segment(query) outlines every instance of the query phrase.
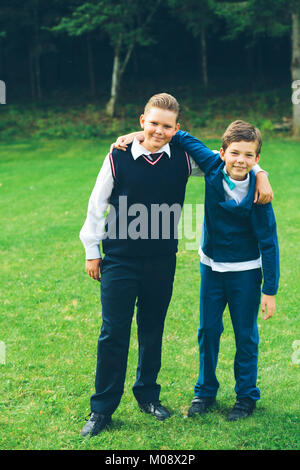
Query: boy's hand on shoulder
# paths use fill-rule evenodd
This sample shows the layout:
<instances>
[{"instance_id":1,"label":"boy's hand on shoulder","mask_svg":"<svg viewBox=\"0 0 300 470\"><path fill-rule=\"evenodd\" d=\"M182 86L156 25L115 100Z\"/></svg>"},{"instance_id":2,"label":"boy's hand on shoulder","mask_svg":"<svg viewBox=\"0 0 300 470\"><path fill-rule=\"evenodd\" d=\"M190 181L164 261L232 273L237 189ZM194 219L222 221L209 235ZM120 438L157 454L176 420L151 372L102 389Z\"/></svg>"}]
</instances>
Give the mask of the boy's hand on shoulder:
<instances>
[{"instance_id":1,"label":"boy's hand on shoulder","mask_svg":"<svg viewBox=\"0 0 300 470\"><path fill-rule=\"evenodd\" d=\"M101 278L100 275L102 271L102 258L96 258L98 259L86 260L86 271L89 276L98 281L101 282Z\"/></svg>"},{"instance_id":2,"label":"boy's hand on shoulder","mask_svg":"<svg viewBox=\"0 0 300 470\"><path fill-rule=\"evenodd\" d=\"M254 203L261 204L266 204L272 201L273 199L273 191L271 185L270 185L268 177L264 171L260 171L256 176L256 182L254 198Z\"/></svg>"},{"instance_id":3,"label":"boy's hand on shoulder","mask_svg":"<svg viewBox=\"0 0 300 470\"><path fill-rule=\"evenodd\" d=\"M274 315L276 308L275 296L263 294L261 304L263 316L263 320L266 320L270 318Z\"/></svg>"},{"instance_id":4,"label":"boy's hand on shoulder","mask_svg":"<svg viewBox=\"0 0 300 470\"><path fill-rule=\"evenodd\" d=\"M128 144L129 144L134 140L135 136L139 142L143 142L144 138L144 134L142 130L138 132L134 132L123 136L118 137L118 138L115 143L112 144L110 148L110 153L112 152L114 148L116 148L123 151L126 151Z\"/></svg>"}]
</instances>

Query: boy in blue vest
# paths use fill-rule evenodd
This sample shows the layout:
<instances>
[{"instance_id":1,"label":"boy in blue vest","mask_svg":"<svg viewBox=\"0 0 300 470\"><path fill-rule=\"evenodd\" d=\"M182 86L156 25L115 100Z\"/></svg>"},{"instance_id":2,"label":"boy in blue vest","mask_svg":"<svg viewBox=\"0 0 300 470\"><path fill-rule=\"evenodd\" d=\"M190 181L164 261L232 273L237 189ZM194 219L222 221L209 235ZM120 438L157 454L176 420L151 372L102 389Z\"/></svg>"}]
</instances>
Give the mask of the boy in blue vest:
<instances>
[{"instance_id":1,"label":"boy in blue vest","mask_svg":"<svg viewBox=\"0 0 300 470\"><path fill-rule=\"evenodd\" d=\"M257 317L261 298L262 266L264 278L262 304L264 320L271 318L275 311L275 295L278 289L279 273L279 253L275 219L271 203L263 205L255 204L255 191L256 177L252 169L259 161L262 142L260 131L244 121L235 121L228 127L223 136L220 154L210 153L203 143L186 132L178 131L171 141L180 146L191 155L204 173L206 182L205 197L205 214L201 245L199 252L201 260L200 325L198 334L199 352L199 376L195 388L195 395L188 413L189 417L205 413L215 402L219 384L215 374L219 349L220 336L223 330L222 317L225 308L228 303L236 341L236 353L234 367L237 400L227 419L232 421L251 415L260 396L260 392L256 384L257 372L258 340ZM121 148L126 148L126 144L130 141L130 136L123 136L115 143Z\"/></svg>"},{"instance_id":2,"label":"boy in blue vest","mask_svg":"<svg viewBox=\"0 0 300 470\"><path fill-rule=\"evenodd\" d=\"M260 397L260 391L256 383L257 376L258 338L257 318L261 296L262 270L264 279L262 290L263 294L261 303L264 320L271 318L275 311L275 296L278 290L279 274L279 252L275 218L271 203L264 205L252 204L255 190L255 175L252 170L253 166L259 162L262 140L260 130L243 121L235 121L229 125L223 136L220 155L204 160L201 153L201 146L198 140L186 133L178 132L174 141L181 146L193 157L205 174L206 185L205 194L205 212L200 253L201 260L200 327L198 333L199 355L199 376L194 390L195 395L188 413L189 417L204 413L215 403L219 385L216 374L220 337L223 330L222 316L226 305L228 305L235 335L236 349L234 364L236 403L227 417L227 421L234 421L252 414Z\"/></svg>"},{"instance_id":3,"label":"boy in blue vest","mask_svg":"<svg viewBox=\"0 0 300 470\"><path fill-rule=\"evenodd\" d=\"M106 158L99 174L89 202L87 217L80 234L86 253L86 271L93 278L101 281L102 325L98 343L95 391L91 398L91 417L80 433L84 436L95 436L111 422L111 416L118 406L123 393L130 337L130 329L136 299L139 349L139 355L136 381L133 387L133 392L141 410L161 420L168 418L171 414L159 401L160 387L156 382L161 363L161 351L164 322L171 297L176 263L177 241L176 230L185 194L185 188L194 163L180 147L169 143L180 127L177 122L179 107L176 98L164 93L150 98L140 119L145 138L142 145L136 140L126 148L125 152L115 149ZM162 206L170 208L168 228L164 226L165 220L153 217L153 210ZM212 152L203 145L200 158L210 159ZM99 245L101 241L105 256L102 262ZM109 204L110 210L108 217L103 216ZM134 217L139 211L140 217Z\"/></svg>"}]
</instances>

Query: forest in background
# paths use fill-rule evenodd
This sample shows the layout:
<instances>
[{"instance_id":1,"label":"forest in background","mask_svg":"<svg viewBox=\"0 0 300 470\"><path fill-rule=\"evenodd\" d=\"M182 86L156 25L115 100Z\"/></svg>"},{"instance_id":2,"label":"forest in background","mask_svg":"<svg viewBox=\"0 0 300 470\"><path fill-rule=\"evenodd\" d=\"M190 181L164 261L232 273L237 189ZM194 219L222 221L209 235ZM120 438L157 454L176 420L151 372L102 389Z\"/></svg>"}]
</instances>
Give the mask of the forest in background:
<instances>
[{"instance_id":1,"label":"forest in background","mask_svg":"<svg viewBox=\"0 0 300 470\"><path fill-rule=\"evenodd\" d=\"M218 0L155 0L148 2L141 0L2 0L0 7L0 78L6 87L6 106L0 106L0 127L3 137L22 135L45 135L49 137L62 137L75 134L87 137L110 135L136 127L136 117L142 112L144 103L153 93L165 91L175 94L182 106L182 123L192 129L209 127L217 132L230 120L241 116L250 120L267 131L292 131L297 136L300 119L299 106L292 103L292 86L300 77L299 0L248 0L238 2Z\"/></svg>"}]
</instances>

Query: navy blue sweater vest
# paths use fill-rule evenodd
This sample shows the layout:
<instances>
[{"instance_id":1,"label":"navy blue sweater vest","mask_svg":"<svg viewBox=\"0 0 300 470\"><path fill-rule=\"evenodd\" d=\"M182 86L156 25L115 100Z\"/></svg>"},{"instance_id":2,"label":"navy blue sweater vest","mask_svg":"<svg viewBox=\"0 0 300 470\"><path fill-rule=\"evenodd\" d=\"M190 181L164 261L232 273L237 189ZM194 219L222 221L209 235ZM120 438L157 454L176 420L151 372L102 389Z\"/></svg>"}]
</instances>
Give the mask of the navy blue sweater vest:
<instances>
[{"instance_id":1,"label":"navy blue sweater vest","mask_svg":"<svg viewBox=\"0 0 300 470\"><path fill-rule=\"evenodd\" d=\"M154 162L145 157L141 156L134 160L131 153L131 144L126 152L115 149L110 158L114 183L114 187L110 199L110 211L106 219L106 237L102 243L104 253L114 255L136 257L169 255L177 252L178 239L177 234L177 228L184 200L187 181L191 171L188 157L184 151L178 147L170 144L171 152L171 158L165 153Z\"/></svg>"}]
</instances>

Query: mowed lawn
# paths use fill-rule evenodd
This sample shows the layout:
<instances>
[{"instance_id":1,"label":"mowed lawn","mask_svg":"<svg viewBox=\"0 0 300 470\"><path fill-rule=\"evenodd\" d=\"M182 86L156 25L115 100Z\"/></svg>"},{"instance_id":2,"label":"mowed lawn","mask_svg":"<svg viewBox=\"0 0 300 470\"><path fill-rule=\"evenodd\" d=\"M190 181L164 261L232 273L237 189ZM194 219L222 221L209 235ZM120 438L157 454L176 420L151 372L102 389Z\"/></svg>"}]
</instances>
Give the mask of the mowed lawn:
<instances>
[{"instance_id":1,"label":"mowed lawn","mask_svg":"<svg viewBox=\"0 0 300 470\"><path fill-rule=\"evenodd\" d=\"M86 215L88 200L103 159L109 148L110 141L69 141L43 141L31 140L0 145L1 257L0 286L0 340L6 345L6 362L0 365L0 449L112 449L116 450L239 449L297 449L299 433L299 354L293 348L294 341L299 340L300 276L300 206L300 143L290 140L271 139L264 142L261 165L268 171L275 195L273 203L277 218L281 257L281 273L280 290L277 297L277 312L272 319L265 321L259 315L260 348L258 381L262 397L253 416L239 422L227 422L225 417L235 402L233 367L235 348L233 332L228 311L224 315L224 332L222 336L217 373L220 384L217 406L205 416L192 419L186 417L198 371L198 348L197 344L199 289L200 282L198 249L189 250L186 239L180 240L174 291L165 326L162 367L158 380L162 387L161 400L172 412L171 418L162 423L139 411L131 390L135 378L138 350L135 318L132 325L132 334L124 395L109 430L92 439L84 439L79 434L89 412L90 395L93 391L97 341L101 324L98 283L87 276L84 269L85 255L78 235ZM204 196L204 179L190 178L185 202L202 205ZM210 148L219 148L219 141L207 141Z\"/></svg>"}]
</instances>

